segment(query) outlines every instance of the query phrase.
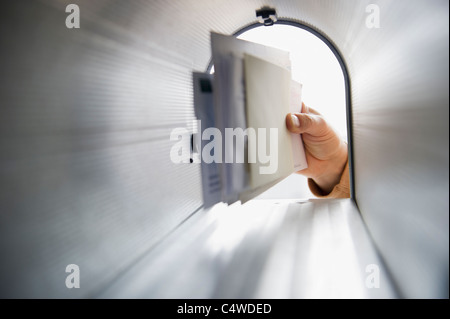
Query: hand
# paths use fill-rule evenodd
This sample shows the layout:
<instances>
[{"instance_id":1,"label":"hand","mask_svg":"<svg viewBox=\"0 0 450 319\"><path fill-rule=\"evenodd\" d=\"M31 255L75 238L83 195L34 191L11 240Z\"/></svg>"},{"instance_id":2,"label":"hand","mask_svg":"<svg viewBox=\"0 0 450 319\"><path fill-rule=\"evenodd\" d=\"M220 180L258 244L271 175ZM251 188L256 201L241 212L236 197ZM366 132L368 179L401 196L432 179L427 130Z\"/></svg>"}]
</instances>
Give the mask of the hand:
<instances>
[{"instance_id":1,"label":"hand","mask_svg":"<svg viewBox=\"0 0 450 319\"><path fill-rule=\"evenodd\" d=\"M308 107L303 102L301 113L289 113L286 117L286 126L290 132L301 134L305 148L306 157L309 168L296 172L312 179L326 194L330 193L339 182L348 158L348 152L347 145L334 130L325 120L322 115L315 110Z\"/></svg>"}]
</instances>

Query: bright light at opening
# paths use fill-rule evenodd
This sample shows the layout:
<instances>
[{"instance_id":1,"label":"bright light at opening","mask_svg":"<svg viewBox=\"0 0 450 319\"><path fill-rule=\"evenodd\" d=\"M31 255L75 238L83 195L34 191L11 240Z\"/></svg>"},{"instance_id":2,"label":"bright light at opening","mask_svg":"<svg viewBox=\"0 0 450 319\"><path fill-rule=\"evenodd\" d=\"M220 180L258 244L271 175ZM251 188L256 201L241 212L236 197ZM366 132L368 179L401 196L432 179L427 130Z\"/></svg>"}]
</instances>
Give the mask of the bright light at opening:
<instances>
[{"instance_id":1,"label":"bright light at opening","mask_svg":"<svg viewBox=\"0 0 450 319\"><path fill-rule=\"evenodd\" d=\"M238 38L281 49L290 52L292 67L292 78L297 81L303 84L303 101L308 105L318 110L346 141L347 137L346 113L345 100L345 90L343 73L339 63L333 53L323 41L311 33L300 28L286 25L274 25L269 27L257 27L243 33Z\"/></svg>"},{"instance_id":2,"label":"bright light at opening","mask_svg":"<svg viewBox=\"0 0 450 319\"><path fill-rule=\"evenodd\" d=\"M298 27L277 24L269 27L256 27L242 34L238 38L273 47L290 52L290 56L292 64L292 78L304 85L302 94L305 104L314 108L319 111L341 136L345 140L347 140L346 107L345 98L345 84L342 70L338 61L328 46L320 39L311 33ZM307 187L306 178L298 174L293 174L258 197L260 199L301 198L310 198L315 197Z\"/></svg>"}]
</instances>

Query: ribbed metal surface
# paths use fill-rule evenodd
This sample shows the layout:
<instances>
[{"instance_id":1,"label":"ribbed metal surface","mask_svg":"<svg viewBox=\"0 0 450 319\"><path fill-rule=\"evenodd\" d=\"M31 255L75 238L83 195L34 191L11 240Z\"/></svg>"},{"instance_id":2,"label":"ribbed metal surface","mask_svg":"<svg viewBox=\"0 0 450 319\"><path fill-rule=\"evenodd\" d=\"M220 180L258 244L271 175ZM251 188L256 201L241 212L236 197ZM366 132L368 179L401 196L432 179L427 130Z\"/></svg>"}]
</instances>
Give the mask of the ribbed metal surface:
<instances>
[{"instance_id":1,"label":"ribbed metal surface","mask_svg":"<svg viewBox=\"0 0 450 319\"><path fill-rule=\"evenodd\" d=\"M377 30L362 29L352 41L352 50L347 53L351 67L352 93L354 168L357 203L370 231L382 254L403 296L408 297L448 297L449 203L449 130L448 72L449 68L448 41L448 1L393 1L381 3L381 28Z\"/></svg>"},{"instance_id":2,"label":"ribbed metal surface","mask_svg":"<svg viewBox=\"0 0 450 319\"><path fill-rule=\"evenodd\" d=\"M298 202L291 200L253 200L241 206L217 205L209 211L201 211L181 226L162 243L109 287L99 297L106 298L394 298L395 294L388 275L374 249L357 208L350 199L336 200L315 200ZM366 284L369 273L365 269L377 264L379 272L379 289Z\"/></svg>"},{"instance_id":3,"label":"ribbed metal surface","mask_svg":"<svg viewBox=\"0 0 450 319\"><path fill-rule=\"evenodd\" d=\"M6 297L61 297L92 296L201 205L199 167L195 165L174 165L170 160L170 133L173 128L192 126L193 114L191 84L191 65L181 53L167 54L163 49L140 43L136 36L107 25L103 20L84 20L90 16L89 7L81 4L82 27L78 31L65 28L65 5L47 6L35 1L18 1L2 10L1 47L2 64L0 132L1 185L0 190L1 214L1 296ZM78 264L82 273L82 289L69 290L64 285L67 264Z\"/></svg>"},{"instance_id":4,"label":"ribbed metal surface","mask_svg":"<svg viewBox=\"0 0 450 319\"><path fill-rule=\"evenodd\" d=\"M94 1L18 0L4 5L0 15L1 75L0 158L1 296L42 297L93 296L201 205L199 169L196 165L171 165L169 133L173 127L190 125L193 118L191 71L205 69L210 58L209 31L230 34L255 20L254 10L264 5L275 6L279 16L303 22L325 33L343 54L350 73L353 122L354 171L357 203L372 235L402 295L409 297L448 297L448 1L368 1L352 0L304 1L198 0L176 1ZM66 290L64 268L69 262L81 265L83 289ZM74 1L81 10L81 29L71 31L65 27L65 6ZM366 5L375 2L381 8L381 29L369 29L365 27Z\"/></svg>"}]
</instances>

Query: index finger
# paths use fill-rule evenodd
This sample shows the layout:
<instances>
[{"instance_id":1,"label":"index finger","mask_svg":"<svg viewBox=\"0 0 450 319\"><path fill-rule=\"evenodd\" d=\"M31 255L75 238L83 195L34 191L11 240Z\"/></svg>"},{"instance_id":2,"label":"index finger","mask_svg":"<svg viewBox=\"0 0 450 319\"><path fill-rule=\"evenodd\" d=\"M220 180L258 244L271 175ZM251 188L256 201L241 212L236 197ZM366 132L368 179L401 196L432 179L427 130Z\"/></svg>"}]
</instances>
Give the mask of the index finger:
<instances>
[{"instance_id":1,"label":"index finger","mask_svg":"<svg viewBox=\"0 0 450 319\"><path fill-rule=\"evenodd\" d=\"M303 102L302 105L302 113L308 113L316 115L321 115L318 111L311 107L306 106Z\"/></svg>"}]
</instances>

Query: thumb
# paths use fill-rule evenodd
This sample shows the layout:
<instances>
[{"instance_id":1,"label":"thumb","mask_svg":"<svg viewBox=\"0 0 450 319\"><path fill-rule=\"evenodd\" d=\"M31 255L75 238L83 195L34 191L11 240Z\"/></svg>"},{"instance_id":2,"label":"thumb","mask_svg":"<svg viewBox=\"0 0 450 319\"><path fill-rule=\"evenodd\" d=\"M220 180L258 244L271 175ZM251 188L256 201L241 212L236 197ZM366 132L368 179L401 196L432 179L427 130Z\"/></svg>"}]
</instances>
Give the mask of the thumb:
<instances>
[{"instance_id":1,"label":"thumb","mask_svg":"<svg viewBox=\"0 0 450 319\"><path fill-rule=\"evenodd\" d=\"M290 132L299 134L306 133L313 135L320 135L324 131L326 124L322 116L314 114L308 113L310 114L302 113L289 113L286 117L286 126Z\"/></svg>"}]
</instances>

